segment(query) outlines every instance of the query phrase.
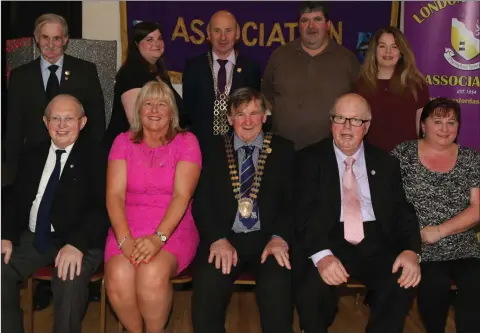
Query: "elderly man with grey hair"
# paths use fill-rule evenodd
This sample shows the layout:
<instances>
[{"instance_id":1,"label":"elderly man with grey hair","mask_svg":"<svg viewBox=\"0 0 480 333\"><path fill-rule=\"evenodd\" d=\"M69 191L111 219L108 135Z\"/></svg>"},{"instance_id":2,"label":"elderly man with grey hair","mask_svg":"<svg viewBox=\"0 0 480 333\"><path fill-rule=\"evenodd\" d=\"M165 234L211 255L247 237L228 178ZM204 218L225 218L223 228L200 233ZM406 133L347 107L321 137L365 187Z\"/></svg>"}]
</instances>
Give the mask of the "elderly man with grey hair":
<instances>
[{"instance_id":1,"label":"elderly man with grey hair","mask_svg":"<svg viewBox=\"0 0 480 333\"><path fill-rule=\"evenodd\" d=\"M193 214L200 236L200 242L196 255L193 273L192 322L195 333L225 333L225 313L235 280L248 269L256 280L256 293L263 333L293 333L293 312L291 291L289 246L293 220L292 189L292 172L294 160L294 150L293 143L277 135L261 130L267 116L268 102L262 94L253 89L245 87L235 90L229 98L227 118L231 128L224 136L216 136L203 154L203 167L193 205Z\"/></svg>"},{"instance_id":2,"label":"elderly man with grey hair","mask_svg":"<svg viewBox=\"0 0 480 333\"><path fill-rule=\"evenodd\" d=\"M75 97L80 101L84 108L89 120L80 134L91 141L101 143L105 130L105 108L103 94L95 64L65 54L69 38L67 22L63 17L55 14L47 13L38 17L35 23L34 39L41 55L32 61L12 70L8 85L8 106L6 126L5 153L5 178L2 183L11 184L16 176L21 151L27 146L34 145L48 138L48 133L42 121L43 111L52 98L59 94L69 94ZM34 301L34 310L40 310L47 307L50 302L50 291L48 287L49 282L41 282L37 285Z\"/></svg>"},{"instance_id":3,"label":"elderly man with grey hair","mask_svg":"<svg viewBox=\"0 0 480 333\"><path fill-rule=\"evenodd\" d=\"M372 119L369 105L363 97L355 94L346 94L337 99L330 114L330 128L332 136L299 151L296 167L296 200L295 243L292 264L297 308L301 325L305 333L326 333L334 316L337 299L337 287L346 283L350 277L366 285L369 292L370 319L366 329L366 333L401 333L413 294L412 290L420 281L419 253L421 241L417 218L412 205L406 200L398 161L387 152L366 143L364 137L369 129Z\"/></svg>"},{"instance_id":4,"label":"elderly man with grey hair","mask_svg":"<svg viewBox=\"0 0 480 333\"><path fill-rule=\"evenodd\" d=\"M79 135L87 122L87 118L79 101L71 95L58 95L48 104L43 120L51 139L29 148L21 154L18 174L13 185L13 189L9 204L2 208L2 230L1 248L2 258L1 281L1 310L2 318L1 331L11 333L23 333L23 320L20 305L20 295L19 284L29 278L37 269L49 265L54 266L52 284L54 304L54 333L80 333L82 320L88 300L88 287L91 276L103 262L103 250L109 221L105 206L105 183L101 152L97 146L91 144L85 139L79 139Z\"/></svg>"},{"instance_id":5,"label":"elderly man with grey hair","mask_svg":"<svg viewBox=\"0 0 480 333\"><path fill-rule=\"evenodd\" d=\"M105 108L103 94L95 64L65 54L69 37L67 23L63 17L55 14L43 14L35 21L34 40L41 54L38 58L11 71L8 86L8 107L5 148L6 152L6 162L9 178L13 181L17 170L19 155L25 146L37 143L48 138L48 134L42 121L43 111L52 98L59 94L69 94L77 98L82 103L89 120L81 134L93 141L100 142L105 131Z\"/></svg>"}]
</instances>

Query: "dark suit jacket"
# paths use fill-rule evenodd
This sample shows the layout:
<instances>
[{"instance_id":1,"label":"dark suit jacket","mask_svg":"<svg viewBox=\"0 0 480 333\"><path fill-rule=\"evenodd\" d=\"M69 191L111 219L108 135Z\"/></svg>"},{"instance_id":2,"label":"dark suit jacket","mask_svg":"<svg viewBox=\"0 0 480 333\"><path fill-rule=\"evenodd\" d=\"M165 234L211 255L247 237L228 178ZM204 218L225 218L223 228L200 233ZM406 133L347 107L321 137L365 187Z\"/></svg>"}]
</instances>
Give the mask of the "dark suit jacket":
<instances>
[{"instance_id":1,"label":"dark suit jacket","mask_svg":"<svg viewBox=\"0 0 480 333\"><path fill-rule=\"evenodd\" d=\"M297 196L296 227L298 246L302 248L302 252L308 257L322 250L331 249L329 241L329 234L335 223L340 223L341 199L339 173L332 138L327 138L298 152L296 169L295 173L297 177L295 192ZM365 157L373 209L381 233L395 254L408 249L420 254L421 241L418 222L413 206L407 202L403 188L399 164L397 160L386 152L369 144L364 141Z\"/></svg>"},{"instance_id":2,"label":"dark suit jacket","mask_svg":"<svg viewBox=\"0 0 480 333\"><path fill-rule=\"evenodd\" d=\"M98 157L101 152L97 143L94 145L90 144L83 139L79 139L74 145L66 162L57 188L52 206L51 216L55 234L60 241L60 245L69 244L84 252L91 248L104 248L106 235L109 223L105 200L105 187L104 158ZM18 173L13 186L11 197L2 218L2 238L17 243L22 232L28 229L30 210L37 193L39 185L50 148L51 142L47 141L40 144L28 147L21 156Z\"/></svg>"},{"instance_id":3,"label":"dark suit jacket","mask_svg":"<svg viewBox=\"0 0 480 333\"><path fill-rule=\"evenodd\" d=\"M237 211L238 205L234 197L232 183L230 176L223 136L214 136L209 149L203 155L202 171L193 202L192 210L195 222L199 231L201 242L209 245L221 238L226 238L231 232ZM277 235L283 238L288 242L291 237L293 224L292 187L292 176L295 153L293 143L278 136L273 136L271 144L272 151L266 161L263 178L258 196L259 211L261 230L270 235Z\"/></svg>"},{"instance_id":4,"label":"dark suit jacket","mask_svg":"<svg viewBox=\"0 0 480 333\"><path fill-rule=\"evenodd\" d=\"M213 78L208 59L207 53L187 60L183 75L183 90L184 112L186 119L185 123L190 130L196 135L201 145L213 136L213 110L215 98L215 94L213 86ZM236 62L233 75L231 92L242 87L249 87L260 91L261 79L261 73L259 65L245 57L239 55Z\"/></svg>"},{"instance_id":5,"label":"dark suit jacket","mask_svg":"<svg viewBox=\"0 0 480 333\"><path fill-rule=\"evenodd\" d=\"M42 77L40 57L13 70L10 75L8 90L8 111L6 131L6 158L8 166L12 173L16 170L18 159L24 145L34 145L49 139L48 132L42 120L46 105L46 95ZM96 66L92 63L65 54L60 84L60 94L70 94L77 98L83 105L88 121L80 136L86 136L90 141L100 142L105 131L105 109L103 93L97 73ZM71 72L66 80L65 71Z\"/></svg>"}]
</instances>

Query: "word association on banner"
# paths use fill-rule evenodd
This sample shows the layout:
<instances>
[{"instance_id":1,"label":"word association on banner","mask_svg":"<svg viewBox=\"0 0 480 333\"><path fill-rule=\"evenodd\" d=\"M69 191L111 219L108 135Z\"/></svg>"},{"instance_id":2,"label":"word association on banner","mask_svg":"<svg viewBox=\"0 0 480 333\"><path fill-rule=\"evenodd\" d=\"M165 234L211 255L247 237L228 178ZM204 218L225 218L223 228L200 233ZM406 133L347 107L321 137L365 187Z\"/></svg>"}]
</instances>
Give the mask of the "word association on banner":
<instances>
[{"instance_id":1,"label":"word association on banner","mask_svg":"<svg viewBox=\"0 0 480 333\"><path fill-rule=\"evenodd\" d=\"M282 45L288 42L293 41L296 37L296 30L298 27L298 22L273 23L272 27L266 27L265 23L249 21L240 26L241 32L241 40L245 46L250 47L254 46L269 47L276 43ZM187 25L183 17L179 16L172 34L171 39L173 41L177 39L183 39L186 43L190 42L197 45L202 44L206 42L206 29L207 25L202 19L194 19ZM333 22L330 28L330 35L338 44L342 44L343 21L339 21L336 26Z\"/></svg>"},{"instance_id":2,"label":"word association on banner","mask_svg":"<svg viewBox=\"0 0 480 333\"><path fill-rule=\"evenodd\" d=\"M445 45L444 55L446 61L452 66L467 73L473 71L477 71L480 67L480 26L479 19L477 16L475 24L468 24L460 18L452 18L451 25L451 45ZM426 78L428 85L455 86L471 88L473 89L464 89L457 92L459 93L473 95L477 93L475 88L480 88L480 77L472 75L455 75L427 74ZM440 11L448 6L452 6L465 1L433 1L420 8L417 14L413 14L412 18L419 24L421 24ZM479 58L476 62L474 58Z\"/></svg>"}]
</instances>

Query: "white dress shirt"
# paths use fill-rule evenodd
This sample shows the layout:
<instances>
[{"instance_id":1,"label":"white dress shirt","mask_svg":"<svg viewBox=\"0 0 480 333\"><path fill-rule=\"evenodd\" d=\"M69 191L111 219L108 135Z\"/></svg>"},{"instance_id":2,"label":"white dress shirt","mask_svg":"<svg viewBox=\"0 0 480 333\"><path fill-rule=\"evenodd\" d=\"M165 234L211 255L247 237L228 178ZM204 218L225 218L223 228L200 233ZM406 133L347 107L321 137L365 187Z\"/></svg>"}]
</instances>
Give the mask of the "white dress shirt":
<instances>
[{"instance_id":1,"label":"white dress shirt","mask_svg":"<svg viewBox=\"0 0 480 333\"><path fill-rule=\"evenodd\" d=\"M52 64L47 61L42 57L44 56L40 56L40 62L42 78L44 85L44 89L46 90L47 85L49 77L50 77L50 70L47 68L52 65ZM56 73L58 80L59 84L61 84L61 76L63 68L64 56L63 54L57 61L55 65L59 66L57 69Z\"/></svg>"},{"instance_id":2,"label":"white dress shirt","mask_svg":"<svg viewBox=\"0 0 480 333\"><path fill-rule=\"evenodd\" d=\"M375 221L375 215L373 209L366 165L363 141L359 148L352 156L355 160L353 168L358 187L360 204L361 208L361 213L363 221ZM348 157L333 143L339 174L341 197L341 201L343 204L343 189L342 182L345 169L345 161ZM311 258L315 266L316 266L318 262L326 256L333 254L329 248L315 253ZM343 215L343 205L341 204L340 222L344 222Z\"/></svg>"},{"instance_id":3,"label":"white dress shirt","mask_svg":"<svg viewBox=\"0 0 480 333\"><path fill-rule=\"evenodd\" d=\"M50 176L53 171L55 167L56 159L56 155L55 151L60 148L56 147L52 141L49 151L48 155L43 171L37 192L36 196L32 204L30 212L29 221L29 228L31 232L35 232L37 216L39 207L46 187L48 183ZM67 152L61 155L60 170L60 177L62 173L66 162L74 144L72 144L64 149ZM54 230L53 226L51 226L52 233Z\"/></svg>"},{"instance_id":4,"label":"white dress shirt","mask_svg":"<svg viewBox=\"0 0 480 333\"><path fill-rule=\"evenodd\" d=\"M236 63L235 51L233 49L230 54L227 58L228 62L227 62L225 67L226 71L226 88L231 88L231 84L233 80L233 76L232 75L232 80L230 80L230 76L234 66ZM217 60L220 59L215 53L212 49L213 59L213 67L215 75L215 78L218 78L218 73L220 69L220 65Z\"/></svg>"}]
</instances>

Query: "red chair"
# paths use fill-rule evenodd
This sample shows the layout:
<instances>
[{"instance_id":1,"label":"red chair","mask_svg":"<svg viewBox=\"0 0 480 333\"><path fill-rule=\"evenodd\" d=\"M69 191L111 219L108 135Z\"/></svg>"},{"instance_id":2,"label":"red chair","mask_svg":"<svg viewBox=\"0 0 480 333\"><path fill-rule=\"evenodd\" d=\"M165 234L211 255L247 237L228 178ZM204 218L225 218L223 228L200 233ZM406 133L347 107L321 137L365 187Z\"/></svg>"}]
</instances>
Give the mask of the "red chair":
<instances>
[{"instance_id":1,"label":"red chair","mask_svg":"<svg viewBox=\"0 0 480 333\"><path fill-rule=\"evenodd\" d=\"M234 284L241 285L255 285L256 283L253 274L252 274L248 271L241 274L234 283Z\"/></svg>"},{"instance_id":2,"label":"red chair","mask_svg":"<svg viewBox=\"0 0 480 333\"><path fill-rule=\"evenodd\" d=\"M34 328L33 313L33 283L34 279L37 280L51 281L55 272L54 266L46 266L38 270L28 279L27 284L27 308L25 312L25 316L27 317L26 333L32 333ZM96 272L91 276L90 282L102 281L101 290L101 294L100 307L101 311L100 318L100 333L105 333L106 321L106 295L104 281L103 263Z\"/></svg>"}]
</instances>

